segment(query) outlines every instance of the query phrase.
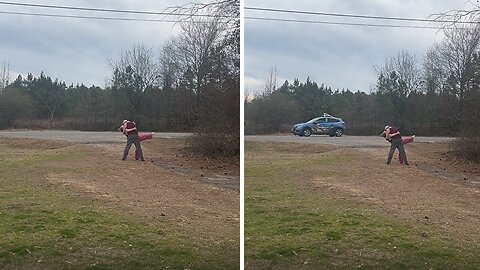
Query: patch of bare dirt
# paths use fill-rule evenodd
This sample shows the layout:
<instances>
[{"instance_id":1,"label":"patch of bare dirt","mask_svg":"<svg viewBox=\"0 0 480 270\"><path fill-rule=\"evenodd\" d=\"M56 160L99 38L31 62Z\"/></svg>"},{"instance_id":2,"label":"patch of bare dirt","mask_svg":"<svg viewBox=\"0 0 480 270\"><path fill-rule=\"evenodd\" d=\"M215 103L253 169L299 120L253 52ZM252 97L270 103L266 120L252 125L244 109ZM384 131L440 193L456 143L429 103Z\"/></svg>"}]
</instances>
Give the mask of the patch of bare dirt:
<instances>
[{"instance_id":1,"label":"patch of bare dirt","mask_svg":"<svg viewBox=\"0 0 480 270\"><path fill-rule=\"evenodd\" d=\"M125 161L121 160L125 144L99 144L95 145L77 144L72 147L78 150L88 150L92 155L71 165L68 161L49 164L51 168L47 176L49 185L79 196L90 196L112 207L123 210L140 217L157 222L161 221L172 223L176 231L183 232L194 239L199 238L214 244L233 246L239 246L239 229L240 195L238 189L229 188L225 186L202 182L202 178L211 175L225 175L239 178L239 167L231 160L218 161L204 160L200 157L188 157L182 151L185 142L181 139L154 139L141 142L146 162L136 161L132 158L136 147L131 148L129 158ZM75 167L75 171L64 170L67 165ZM169 166L161 166L158 162L167 162ZM71 147L60 151L72 151Z\"/></svg>"},{"instance_id":2,"label":"patch of bare dirt","mask_svg":"<svg viewBox=\"0 0 480 270\"><path fill-rule=\"evenodd\" d=\"M334 176L316 177L313 181L314 185L336 198L351 200L365 208L386 213L392 216L423 225L432 226L443 230L446 234L457 236L459 241L469 242L476 244L480 243L480 228L478 224L480 217L480 189L478 183L480 179L478 164L466 164L452 161L443 154L448 152L448 145L441 143L415 143L406 146L407 156L411 166L399 165L397 155L390 165L386 165L386 156L389 149L388 145L384 148L342 148L329 153L330 155L347 156L352 158L347 161L337 163L321 168L323 172L331 172ZM343 172L340 177L336 174L339 170ZM319 172L319 175L329 175L324 173Z\"/></svg>"},{"instance_id":3,"label":"patch of bare dirt","mask_svg":"<svg viewBox=\"0 0 480 270\"><path fill-rule=\"evenodd\" d=\"M69 146L74 144L66 141L44 140L37 139L17 138L0 138L0 142L8 147L19 149L26 149L43 150L63 148Z\"/></svg>"},{"instance_id":4,"label":"patch of bare dirt","mask_svg":"<svg viewBox=\"0 0 480 270\"><path fill-rule=\"evenodd\" d=\"M339 147L332 145L316 144L312 144L294 143L289 145L287 144L270 143L270 146L275 148L275 151L287 153L291 153L292 151L292 144L295 148L295 151L307 154L318 154L327 152L335 150L339 148Z\"/></svg>"},{"instance_id":5,"label":"patch of bare dirt","mask_svg":"<svg viewBox=\"0 0 480 270\"><path fill-rule=\"evenodd\" d=\"M223 188L229 188L239 190L240 186L239 157L210 158L194 154L188 151L186 141L181 139L164 139L158 140L145 141L150 149L155 152L155 155L146 158L153 164L181 174L197 177L201 182L211 184Z\"/></svg>"}]
</instances>

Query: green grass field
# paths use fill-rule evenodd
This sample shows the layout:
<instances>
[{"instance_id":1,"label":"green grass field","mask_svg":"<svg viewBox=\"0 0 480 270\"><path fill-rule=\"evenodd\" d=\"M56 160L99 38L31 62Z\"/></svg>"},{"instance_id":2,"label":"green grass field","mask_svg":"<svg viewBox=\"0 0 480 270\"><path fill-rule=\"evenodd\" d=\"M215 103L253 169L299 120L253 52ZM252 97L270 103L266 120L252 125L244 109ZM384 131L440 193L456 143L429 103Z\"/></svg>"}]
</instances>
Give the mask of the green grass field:
<instances>
[{"instance_id":1,"label":"green grass field","mask_svg":"<svg viewBox=\"0 0 480 270\"><path fill-rule=\"evenodd\" d=\"M325 151L318 147L305 154L292 146L290 148L280 144L247 142L245 147L245 261L246 269L480 269L479 246L463 246L461 239L457 242L430 227L420 224L416 224L363 207L352 200L345 200L315 187L310 179L322 172L328 177L343 176L356 173L342 167L335 172L331 170L333 166L351 158L337 153Z\"/></svg>"},{"instance_id":2,"label":"green grass field","mask_svg":"<svg viewBox=\"0 0 480 270\"><path fill-rule=\"evenodd\" d=\"M70 166L63 166L55 170L76 173L75 163L83 157L90 156L94 153L75 149L56 151L56 143L23 145L2 138L0 142L0 225L0 269L238 269L239 261L238 251L235 246L227 248L193 240L188 231L180 230L168 221L155 221L140 218L105 204L100 200L66 193L48 184L44 179L46 174L55 168L51 166L59 161Z\"/></svg>"}]
</instances>

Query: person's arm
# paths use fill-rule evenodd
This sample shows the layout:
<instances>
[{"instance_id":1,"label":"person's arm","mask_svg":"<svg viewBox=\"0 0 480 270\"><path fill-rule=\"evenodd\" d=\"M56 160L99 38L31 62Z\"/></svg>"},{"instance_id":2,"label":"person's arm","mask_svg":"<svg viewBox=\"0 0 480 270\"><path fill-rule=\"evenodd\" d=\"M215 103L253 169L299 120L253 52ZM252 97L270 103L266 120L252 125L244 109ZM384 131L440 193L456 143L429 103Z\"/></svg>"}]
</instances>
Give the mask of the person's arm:
<instances>
[{"instance_id":1,"label":"person's arm","mask_svg":"<svg viewBox=\"0 0 480 270\"><path fill-rule=\"evenodd\" d=\"M136 125L136 123L132 121L133 125L133 127L129 129L125 130L128 132L132 132L131 131L137 130Z\"/></svg>"},{"instance_id":2,"label":"person's arm","mask_svg":"<svg viewBox=\"0 0 480 270\"><path fill-rule=\"evenodd\" d=\"M126 132L130 132L138 129L135 127L134 127L130 129L126 129Z\"/></svg>"},{"instance_id":3,"label":"person's arm","mask_svg":"<svg viewBox=\"0 0 480 270\"><path fill-rule=\"evenodd\" d=\"M401 133L399 132L398 131L394 133L389 136L391 137L395 136Z\"/></svg>"},{"instance_id":4,"label":"person's arm","mask_svg":"<svg viewBox=\"0 0 480 270\"><path fill-rule=\"evenodd\" d=\"M387 140L391 138L389 137L391 137L389 133L390 133L390 128L387 128L385 131L386 136L385 137Z\"/></svg>"}]
</instances>

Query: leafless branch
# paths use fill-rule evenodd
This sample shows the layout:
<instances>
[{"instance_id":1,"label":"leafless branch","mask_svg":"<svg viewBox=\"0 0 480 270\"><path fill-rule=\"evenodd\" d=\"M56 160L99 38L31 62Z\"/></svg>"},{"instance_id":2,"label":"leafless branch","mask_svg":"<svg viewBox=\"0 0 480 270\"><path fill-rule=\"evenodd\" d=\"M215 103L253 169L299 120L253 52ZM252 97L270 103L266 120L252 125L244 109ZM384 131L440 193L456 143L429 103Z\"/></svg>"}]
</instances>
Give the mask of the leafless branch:
<instances>
[{"instance_id":1,"label":"leafless branch","mask_svg":"<svg viewBox=\"0 0 480 270\"><path fill-rule=\"evenodd\" d=\"M219 22L231 26L228 28L234 28L237 23L238 25L240 14L240 0L215 0L208 3L196 2L192 2L182 5L175 6L168 8L167 7L167 11L178 15L178 22L187 20L194 21L198 20L199 17L204 17L204 16L220 18Z\"/></svg>"},{"instance_id":2,"label":"leafless branch","mask_svg":"<svg viewBox=\"0 0 480 270\"><path fill-rule=\"evenodd\" d=\"M465 10L456 9L445 12L435 13L429 16L429 18L442 23L442 29L460 28L464 28L472 24L480 24L480 6L477 0L474 4L471 0L467 2L473 7L470 9L463 9Z\"/></svg>"}]
</instances>

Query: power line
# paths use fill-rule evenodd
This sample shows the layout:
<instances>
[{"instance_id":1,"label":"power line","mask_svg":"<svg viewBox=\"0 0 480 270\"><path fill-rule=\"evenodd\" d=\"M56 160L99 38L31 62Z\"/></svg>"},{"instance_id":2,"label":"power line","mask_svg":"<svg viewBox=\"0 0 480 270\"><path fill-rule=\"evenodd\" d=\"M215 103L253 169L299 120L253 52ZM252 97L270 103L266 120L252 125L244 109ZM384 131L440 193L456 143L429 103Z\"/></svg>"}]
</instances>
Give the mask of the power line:
<instances>
[{"instance_id":1,"label":"power line","mask_svg":"<svg viewBox=\"0 0 480 270\"><path fill-rule=\"evenodd\" d=\"M388 20L407 21L422 22L445 23L458 23L473 24L477 24L477 22L459 21L449 20L427 19L414 18L396 17L380 16L360 15L352 14L330 13L323 12L301 11L297 10L277 9L268 8L248 7L244 7L245 10L265 11L270 12L291 13L296 14L313 15L328 16L341 17L358 18L367 19Z\"/></svg>"},{"instance_id":2,"label":"power line","mask_svg":"<svg viewBox=\"0 0 480 270\"><path fill-rule=\"evenodd\" d=\"M125 21L133 21L154 22L176 23L183 22L181 21L172 20L152 19L129 18L111 17L89 16L73 15L48 14L37 13L15 12L4 11L0 11L0 14L17 15L33 16L48 17L65 18L86 19L108 20Z\"/></svg>"},{"instance_id":3,"label":"power line","mask_svg":"<svg viewBox=\"0 0 480 270\"><path fill-rule=\"evenodd\" d=\"M229 16L216 15L202 14L175 13L176 12L164 12L142 11L130 10L108 9L96 8L78 7L68 6L50 5L38 4L24 3L12 2L0 1L0 5L10 5L15 6L34 7L40 8L59 9L74 10L89 11L104 12L119 13L138 14L147 15L155 15L176 16L180 16L203 17L221 17L228 18Z\"/></svg>"},{"instance_id":4,"label":"power line","mask_svg":"<svg viewBox=\"0 0 480 270\"><path fill-rule=\"evenodd\" d=\"M338 22L322 21L306 20L290 19L274 18L258 17L254 17L246 16L243 18L248 19L254 20L275 21L287 22L306 23L318 24L339 25L359 26L374 27L378 27L397 28L401 28L424 29L446 29L441 27L427 26L417 26L399 25L379 24L357 23Z\"/></svg>"},{"instance_id":5,"label":"power line","mask_svg":"<svg viewBox=\"0 0 480 270\"><path fill-rule=\"evenodd\" d=\"M50 14L38 13L22 12L0 11L0 14L15 15L32 16L47 17L62 18L85 19L107 20L118 21L129 21L152 22L177 23L184 21L180 20L150 19L134 18L108 17L94 16L72 15ZM252 20L275 21L286 22L307 23L316 24L339 25L361 26L372 27L402 28L425 29L443 29L440 27L398 25L378 24L357 23L337 22L324 21L304 20L292 19L274 18L260 17L246 16L243 18Z\"/></svg>"}]
</instances>

